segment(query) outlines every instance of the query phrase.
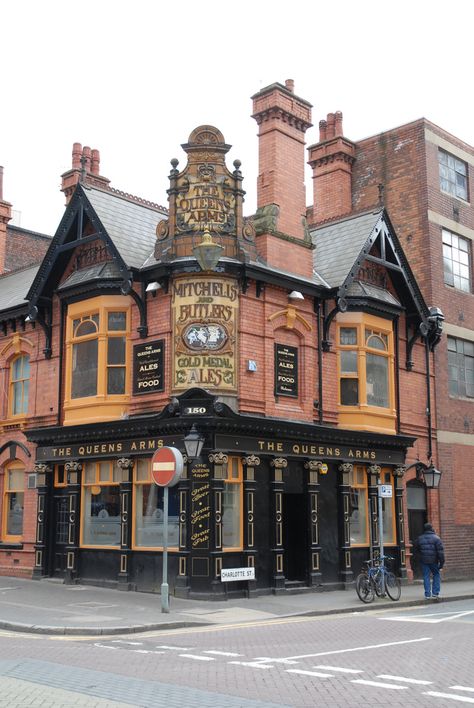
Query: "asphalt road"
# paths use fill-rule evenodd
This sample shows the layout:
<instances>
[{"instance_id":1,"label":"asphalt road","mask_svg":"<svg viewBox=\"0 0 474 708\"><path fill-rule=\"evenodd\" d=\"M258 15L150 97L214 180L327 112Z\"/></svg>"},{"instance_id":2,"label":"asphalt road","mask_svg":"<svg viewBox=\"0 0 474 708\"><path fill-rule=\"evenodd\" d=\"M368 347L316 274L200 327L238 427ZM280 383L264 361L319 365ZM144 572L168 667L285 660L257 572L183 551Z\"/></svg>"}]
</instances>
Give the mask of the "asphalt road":
<instances>
[{"instance_id":1,"label":"asphalt road","mask_svg":"<svg viewBox=\"0 0 474 708\"><path fill-rule=\"evenodd\" d=\"M255 621L247 623L150 632L144 634L94 638L56 637L0 632L0 706L126 706L206 708L270 708L274 706L428 706L443 707L474 703L474 604L473 599L407 608L392 608L376 611L318 617L297 617Z\"/></svg>"}]
</instances>

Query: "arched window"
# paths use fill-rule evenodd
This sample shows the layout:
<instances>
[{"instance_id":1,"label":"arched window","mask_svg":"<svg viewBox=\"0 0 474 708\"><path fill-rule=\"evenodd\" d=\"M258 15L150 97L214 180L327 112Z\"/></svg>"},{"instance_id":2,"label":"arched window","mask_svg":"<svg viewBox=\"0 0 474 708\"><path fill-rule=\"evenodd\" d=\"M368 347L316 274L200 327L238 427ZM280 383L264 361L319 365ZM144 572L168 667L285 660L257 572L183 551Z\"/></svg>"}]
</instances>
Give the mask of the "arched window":
<instances>
[{"instance_id":1,"label":"arched window","mask_svg":"<svg viewBox=\"0 0 474 708\"><path fill-rule=\"evenodd\" d=\"M25 470L23 466L20 462L16 461L8 465L5 470L3 495L2 534L2 540L5 542L16 542L21 541L23 532L24 489L24 480Z\"/></svg>"},{"instance_id":2,"label":"arched window","mask_svg":"<svg viewBox=\"0 0 474 708\"><path fill-rule=\"evenodd\" d=\"M10 371L10 412L12 416L23 415L28 412L29 380L30 376L30 355L22 354L12 360Z\"/></svg>"}]
</instances>

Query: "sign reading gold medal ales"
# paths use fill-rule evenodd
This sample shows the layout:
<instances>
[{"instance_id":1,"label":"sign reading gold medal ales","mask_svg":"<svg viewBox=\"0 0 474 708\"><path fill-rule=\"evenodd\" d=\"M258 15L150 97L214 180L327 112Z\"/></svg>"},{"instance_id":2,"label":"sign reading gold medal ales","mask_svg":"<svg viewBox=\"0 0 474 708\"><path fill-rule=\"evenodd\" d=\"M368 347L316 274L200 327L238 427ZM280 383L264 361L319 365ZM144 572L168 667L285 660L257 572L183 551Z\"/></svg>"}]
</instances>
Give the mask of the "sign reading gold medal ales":
<instances>
[{"instance_id":1,"label":"sign reading gold medal ales","mask_svg":"<svg viewBox=\"0 0 474 708\"><path fill-rule=\"evenodd\" d=\"M236 349L236 334L239 294L237 281L233 279L204 276L195 276L176 279L173 285L172 299L174 338L174 390L182 390L194 386L230 392L235 392L237 388Z\"/></svg>"}]
</instances>

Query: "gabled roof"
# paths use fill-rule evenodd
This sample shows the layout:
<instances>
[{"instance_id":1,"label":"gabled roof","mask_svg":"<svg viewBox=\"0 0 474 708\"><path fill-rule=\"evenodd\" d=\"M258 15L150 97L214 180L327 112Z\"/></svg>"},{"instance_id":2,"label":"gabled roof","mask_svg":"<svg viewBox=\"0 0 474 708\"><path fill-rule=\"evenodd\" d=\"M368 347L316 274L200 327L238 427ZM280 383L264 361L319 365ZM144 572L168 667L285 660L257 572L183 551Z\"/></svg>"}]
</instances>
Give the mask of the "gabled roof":
<instances>
[{"instance_id":1,"label":"gabled roof","mask_svg":"<svg viewBox=\"0 0 474 708\"><path fill-rule=\"evenodd\" d=\"M423 319L428 316L429 311L385 208L347 217L312 229L311 234L315 248L313 256L314 270L332 289L337 291L337 296L341 302L347 298L356 298L363 295L373 300L385 301L387 305L398 303L385 289L371 287L365 288L366 292L357 294L354 289L354 284L357 279L359 271L366 261L377 263L386 269L402 303L411 313L415 312Z\"/></svg>"},{"instance_id":2,"label":"gabled roof","mask_svg":"<svg viewBox=\"0 0 474 708\"><path fill-rule=\"evenodd\" d=\"M153 251L156 239L156 225L166 217L166 210L153 203L140 200L123 193L82 184L78 184L61 221L28 295L29 300L36 301L43 292L56 288L75 248L87 242L86 238L102 239L114 263L114 277L126 278L130 269L140 269ZM91 224L93 235L87 238L81 230L81 225L88 219ZM97 280L97 275L94 270L88 270L92 280ZM78 277L83 284L86 272Z\"/></svg>"},{"instance_id":3,"label":"gabled roof","mask_svg":"<svg viewBox=\"0 0 474 708\"><path fill-rule=\"evenodd\" d=\"M312 239L316 249L313 254L313 261L315 273L321 278L332 288L338 288L344 282L365 245L371 233L381 216L382 210L348 217L311 230Z\"/></svg>"},{"instance_id":4,"label":"gabled roof","mask_svg":"<svg viewBox=\"0 0 474 708\"><path fill-rule=\"evenodd\" d=\"M154 250L156 238L156 225L167 216L166 210L146 202L142 203L134 201L114 192L99 189L85 185L82 185L86 197L90 203L108 235L112 240L126 265L131 268L141 268Z\"/></svg>"}]
</instances>

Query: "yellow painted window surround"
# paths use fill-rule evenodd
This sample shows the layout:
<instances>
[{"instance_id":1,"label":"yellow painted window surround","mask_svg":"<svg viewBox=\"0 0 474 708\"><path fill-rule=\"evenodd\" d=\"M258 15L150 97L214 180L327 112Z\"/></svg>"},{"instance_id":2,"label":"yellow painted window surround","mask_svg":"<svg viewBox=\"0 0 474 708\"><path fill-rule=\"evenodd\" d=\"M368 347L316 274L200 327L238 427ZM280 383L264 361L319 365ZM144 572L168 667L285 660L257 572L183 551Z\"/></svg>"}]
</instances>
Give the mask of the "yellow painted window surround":
<instances>
[{"instance_id":1,"label":"yellow painted window surround","mask_svg":"<svg viewBox=\"0 0 474 708\"><path fill-rule=\"evenodd\" d=\"M22 541L23 529L24 495L24 486L25 468L18 460L9 464L5 467L3 491L2 518L2 538L3 542L9 542L13 543Z\"/></svg>"},{"instance_id":2,"label":"yellow painted window surround","mask_svg":"<svg viewBox=\"0 0 474 708\"><path fill-rule=\"evenodd\" d=\"M131 355L130 332L130 298L122 296L104 296L68 305L66 333L66 380L64 406L64 424L72 424L117 419L127 412L130 399L130 367Z\"/></svg>"},{"instance_id":3,"label":"yellow painted window surround","mask_svg":"<svg viewBox=\"0 0 474 708\"><path fill-rule=\"evenodd\" d=\"M84 463L82 475L82 500L81 505L82 513L80 538L82 547L102 547L115 548L121 545L120 483L124 477L124 472L114 461L106 460L88 461Z\"/></svg>"},{"instance_id":4,"label":"yellow painted window surround","mask_svg":"<svg viewBox=\"0 0 474 708\"><path fill-rule=\"evenodd\" d=\"M243 471L241 459L237 457L229 457L227 468L227 475L224 481L224 487L222 505L222 530L223 550L233 551L242 550L243 546Z\"/></svg>"},{"instance_id":5,"label":"yellow painted window surround","mask_svg":"<svg viewBox=\"0 0 474 708\"><path fill-rule=\"evenodd\" d=\"M352 546L367 546L369 543L369 524L368 501L368 479L367 470L365 466L354 465L353 469L350 475L350 540Z\"/></svg>"},{"instance_id":6,"label":"yellow painted window surround","mask_svg":"<svg viewBox=\"0 0 474 708\"><path fill-rule=\"evenodd\" d=\"M391 321L363 313L352 312L338 314L336 326L338 361L338 409L339 425L346 428L396 433L395 384L394 365L395 361L393 329Z\"/></svg>"},{"instance_id":7,"label":"yellow painted window surround","mask_svg":"<svg viewBox=\"0 0 474 708\"><path fill-rule=\"evenodd\" d=\"M366 466L354 465L350 478L350 528L351 546L368 546L370 537L369 522L368 475ZM384 533L384 545L396 545L395 487L393 474L389 468L383 468L381 472L381 484L392 485L392 498L382 498L383 529Z\"/></svg>"}]
</instances>

